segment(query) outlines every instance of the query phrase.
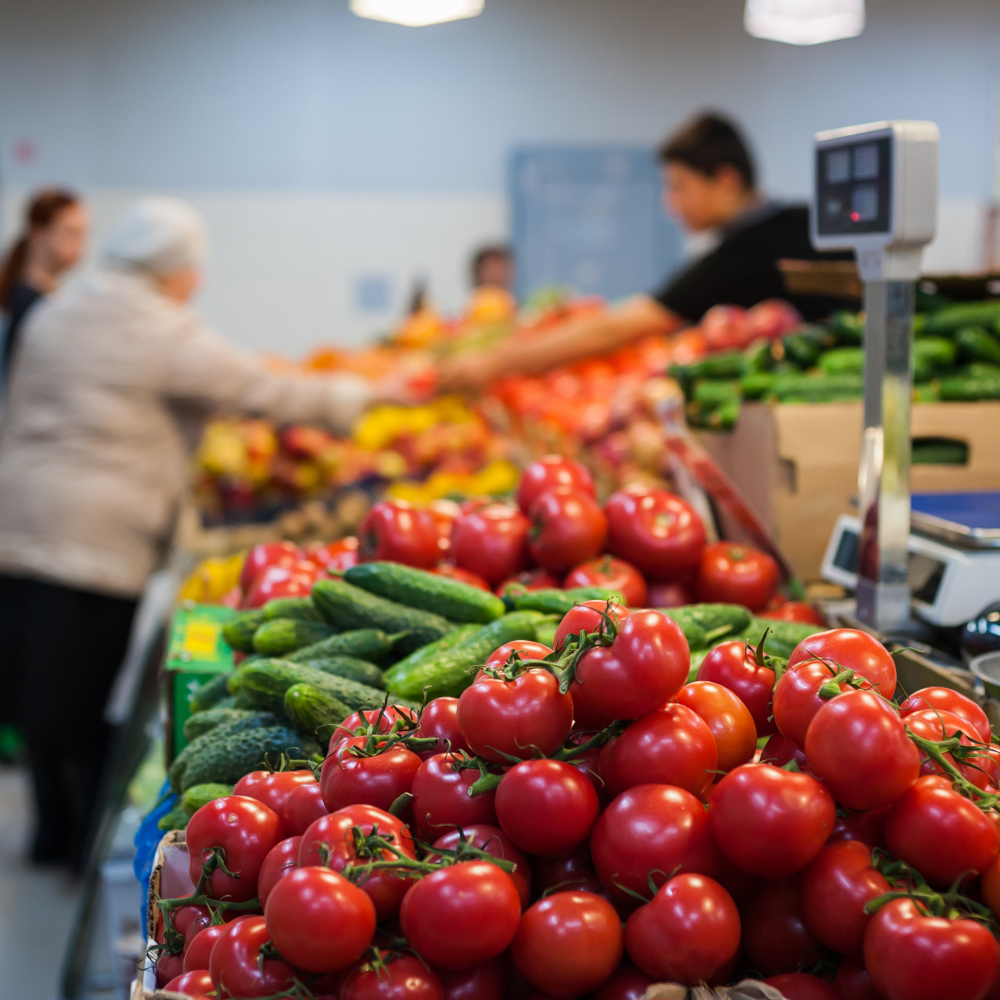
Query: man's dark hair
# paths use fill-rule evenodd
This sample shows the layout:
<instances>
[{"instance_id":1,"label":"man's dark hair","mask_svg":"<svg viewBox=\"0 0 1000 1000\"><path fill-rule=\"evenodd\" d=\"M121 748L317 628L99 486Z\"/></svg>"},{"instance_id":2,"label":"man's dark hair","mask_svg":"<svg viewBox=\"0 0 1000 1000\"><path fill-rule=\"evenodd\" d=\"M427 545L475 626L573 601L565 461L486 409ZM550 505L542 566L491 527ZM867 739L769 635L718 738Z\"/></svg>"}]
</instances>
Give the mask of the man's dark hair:
<instances>
[{"instance_id":1,"label":"man's dark hair","mask_svg":"<svg viewBox=\"0 0 1000 1000\"><path fill-rule=\"evenodd\" d=\"M513 256L510 246L503 244L491 244L482 247L477 251L472 259L470 268L472 284L476 288L480 283L480 276L482 268L486 261L496 257L511 260Z\"/></svg>"},{"instance_id":2,"label":"man's dark hair","mask_svg":"<svg viewBox=\"0 0 1000 1000\"><path fill-rule=\"evenodd\" d=\"M747 144L738 128L729 120L719 114L705 113L691 120L667 138L659 150L659 156L662 162L677 162L707 177L713 177L721 166L729 165L739 173L748 189L754 189L756 181L755 166Z\"/></svg>"}]
</instances>

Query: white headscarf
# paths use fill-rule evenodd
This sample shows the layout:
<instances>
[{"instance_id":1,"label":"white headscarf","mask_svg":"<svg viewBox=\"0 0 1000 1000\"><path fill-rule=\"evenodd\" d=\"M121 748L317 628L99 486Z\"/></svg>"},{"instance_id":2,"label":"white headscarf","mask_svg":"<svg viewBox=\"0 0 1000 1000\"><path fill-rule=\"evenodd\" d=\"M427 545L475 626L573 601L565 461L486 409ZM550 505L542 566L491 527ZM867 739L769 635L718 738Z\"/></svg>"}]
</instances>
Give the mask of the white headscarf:
<instances>
[{"instance_id":1,"label":"white headscarf","mask_svg":"<svg viewBox=\"0 0 1000 1000\"><path fill-rule=\"evenodd\" d=\"M199 213L190 204L177 199L162 197L150 197L139 201L119 220L105 244L104 253L105 262L112 266L143 270L155 275L164 276L192 267L201 268L207 255L208 243L206 227Z\"/></svg>"}]
</instances>

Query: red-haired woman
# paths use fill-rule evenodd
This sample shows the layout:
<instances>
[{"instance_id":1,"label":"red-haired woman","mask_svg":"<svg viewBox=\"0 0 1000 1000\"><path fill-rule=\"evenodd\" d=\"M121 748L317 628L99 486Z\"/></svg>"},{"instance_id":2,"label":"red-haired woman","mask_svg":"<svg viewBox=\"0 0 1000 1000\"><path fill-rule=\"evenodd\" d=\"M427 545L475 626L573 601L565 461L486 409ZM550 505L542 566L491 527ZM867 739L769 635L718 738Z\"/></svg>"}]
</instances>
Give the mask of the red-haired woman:
<instances>
[{"instance_id":1,"label":"red-haired woman","mask_svg":"<svg viewBox=\"0 0 1000 1000\"><path fill-rule=\"evenodd\" d=\"M70 191L52 188L38 191L27 204L22 231L0 263L0 310L6 317L0 365L3 383L8 381L11 363L25 316L40 298L54 291L62 275L77 264L84 253L88 228L87 213L79 198Z\"/></svg>"}]
</instances>

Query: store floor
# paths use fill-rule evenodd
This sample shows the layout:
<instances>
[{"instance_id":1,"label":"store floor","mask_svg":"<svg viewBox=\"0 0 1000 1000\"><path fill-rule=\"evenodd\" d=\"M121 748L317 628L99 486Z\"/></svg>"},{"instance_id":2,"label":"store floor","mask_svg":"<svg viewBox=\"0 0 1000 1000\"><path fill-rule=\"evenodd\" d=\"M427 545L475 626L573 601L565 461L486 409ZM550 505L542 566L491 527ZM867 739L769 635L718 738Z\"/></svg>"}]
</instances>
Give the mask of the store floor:
<instances>
[{"instance_id":1,"label":"store floor","mask_svg":"<svg viewBox=\"0 0 1000 1000\"><path fill-rule=\"evenodd\" d=\"M78 883L63 869L33 867L26 860L31 824L30 788L27 773L20 768L0 767L0 984L0 994L13 1000L58 1000L62 961L74 918L79 895ZM85 995L94 1000L115 997L115 992L106 990L100 952L104 935L97 933L94 948L92 983L94 987Z\"/></svg>"}]
</instances>

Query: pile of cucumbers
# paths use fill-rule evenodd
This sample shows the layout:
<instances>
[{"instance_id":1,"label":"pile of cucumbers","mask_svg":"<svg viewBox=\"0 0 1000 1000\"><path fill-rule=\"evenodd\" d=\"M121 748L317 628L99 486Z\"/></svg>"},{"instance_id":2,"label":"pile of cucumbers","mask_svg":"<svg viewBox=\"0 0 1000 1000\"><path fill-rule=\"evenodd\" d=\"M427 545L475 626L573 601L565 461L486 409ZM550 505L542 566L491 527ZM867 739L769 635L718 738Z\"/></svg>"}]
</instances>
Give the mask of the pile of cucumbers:
<instances>
[{"instance_id":1,"label":"pile of cucumbers","mask_svg":"<svg viewBox=\"0 0 1000 1000\"><path fill-rule=\"evenodd\" d=\"M685 391L687 419L691 426L717 430L729 430L738 418L742 400L775 401L785 403L817 403L862 399L864 357L863 342L864 324L862 313L836 312L825 323L805 324L779 340L757 342L745 350L718 354L688 365L674 366L669 370ZM983 302L944 305L934 311L916 314L913 354L914 397L917 402L1000 400L1000 298Z\"/></svg>"}]
</instances>

